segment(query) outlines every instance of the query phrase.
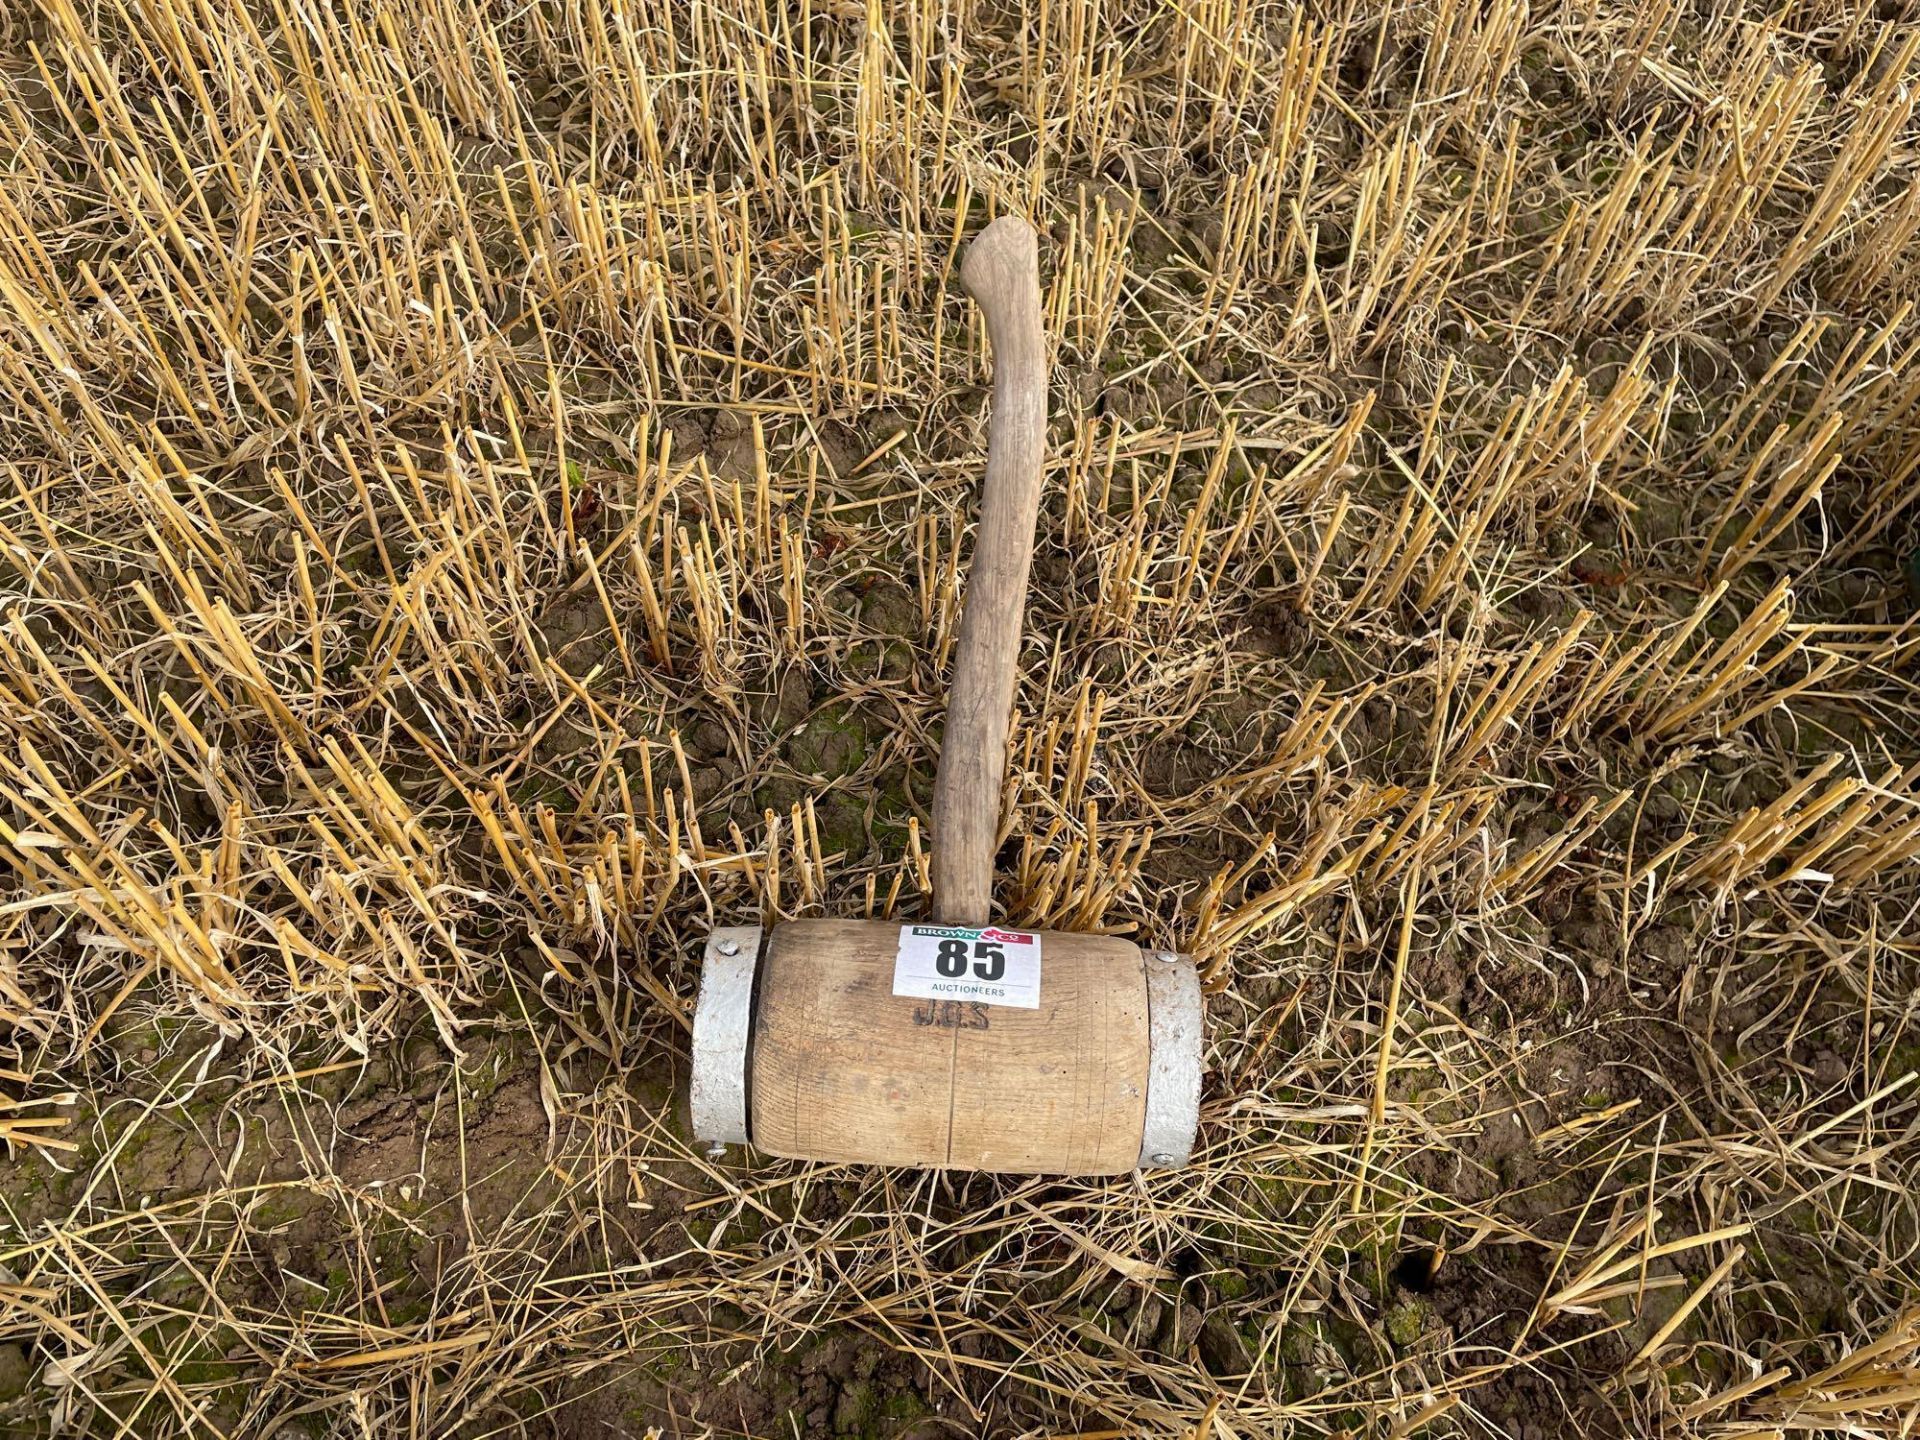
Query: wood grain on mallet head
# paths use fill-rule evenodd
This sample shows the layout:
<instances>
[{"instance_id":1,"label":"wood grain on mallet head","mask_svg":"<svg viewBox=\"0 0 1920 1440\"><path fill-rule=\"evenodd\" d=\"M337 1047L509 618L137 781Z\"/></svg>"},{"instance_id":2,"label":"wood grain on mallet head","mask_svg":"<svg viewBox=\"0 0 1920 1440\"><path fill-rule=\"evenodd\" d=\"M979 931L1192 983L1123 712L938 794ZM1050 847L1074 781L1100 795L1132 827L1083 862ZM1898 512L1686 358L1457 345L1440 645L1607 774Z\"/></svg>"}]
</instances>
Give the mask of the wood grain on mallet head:
<instances>
[{"instance_id":1,"label":"wood grain on mallet head","mask_svg":"<svg viewBox=\"0 0 1920 1440\"><path fill-rule=\"evenodd\" d=\"M891 994L899 925L874 921L791 920L774 928L763 964L751 1066L751 1132L756 1148L777 1156L839 1162L946 1166L1013 1173L1116 1174L1136 1167L1145 1120L1150 1063L1149 1014L1143 958L1135 945L1118 937L1046 933L1038 1009Z\"/></svg>"},{"instance_id":2,"label":"wood grain on mallet head","mask_svg":"<svg viewBox=\"0 0 1920 1440\"><path fill-rule=\"evenodd\" d=\"M989 921L999 808L1042 474L1046 424L1047 382L1036 234L1026 220L1011 215L991 223L970 246L961 266L961 282L983 311L993 357L994 380L987 460L933 801L933 897L935 918L949 924L980 925Z\"/></svg>"}]
</instances>

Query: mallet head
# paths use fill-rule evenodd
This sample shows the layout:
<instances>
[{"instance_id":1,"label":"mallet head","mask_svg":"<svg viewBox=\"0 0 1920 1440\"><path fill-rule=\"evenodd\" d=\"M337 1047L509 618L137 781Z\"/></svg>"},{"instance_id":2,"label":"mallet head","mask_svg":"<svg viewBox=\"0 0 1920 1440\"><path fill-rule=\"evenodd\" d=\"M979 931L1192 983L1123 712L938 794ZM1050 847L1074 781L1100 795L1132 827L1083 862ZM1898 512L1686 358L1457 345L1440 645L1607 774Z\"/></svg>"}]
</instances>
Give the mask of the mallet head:
<instances>
[{"instance_id":1,"label":"mallet head","mask_svg":"<svg viewBox=\"0 0 1920 1440\"><path fill-rule=\"evenodd\" d=\"M1109 1174L1185 1163L1194 1141L1200 1091L1202 1000L1192 960L1109 936L881 922L814 920L716 931L708 942L694 1030L692 1095L694 1136L705 1144L747 1143L781 1157L1029 1173Z\"/></svg>"}]
</instances>

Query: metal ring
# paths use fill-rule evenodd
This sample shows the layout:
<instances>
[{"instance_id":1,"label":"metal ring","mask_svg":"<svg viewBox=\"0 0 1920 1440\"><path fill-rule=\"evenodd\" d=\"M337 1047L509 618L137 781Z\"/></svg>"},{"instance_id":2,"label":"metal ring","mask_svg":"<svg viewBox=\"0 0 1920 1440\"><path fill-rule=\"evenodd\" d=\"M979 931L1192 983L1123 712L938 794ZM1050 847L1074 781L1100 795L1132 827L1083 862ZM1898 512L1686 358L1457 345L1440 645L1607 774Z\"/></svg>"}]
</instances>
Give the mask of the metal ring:
<instances>
[{"instance_id":1,"label":"metal ring","mask_svg":"<svg viewBox=\"0 0 1920 1440\"><path fill-rule=\"evenodd\" d=\"M1204 1003L1196 966L1191 957L1162 952L1147 952L1146 974L1149 1017L1149 1063L1145 1121L1139 1163L1140 1168L1182 1166L1188 1161L1196 1138L1201 1087L1204 1026Z\"/></svg>"},{"instance_id":2,"label":"metal ring","mask_svg":"<svg viewBox=\"0 0 1920 1440\"><path fill-rule=\"evenodd\" d=\"M707 939L693 1026L690 1095L691 1120L695 1139L707 1146L748 1143L747 1065L756 972L762 937L761 926L716 928Z\"/></svg>"}]
</instances>

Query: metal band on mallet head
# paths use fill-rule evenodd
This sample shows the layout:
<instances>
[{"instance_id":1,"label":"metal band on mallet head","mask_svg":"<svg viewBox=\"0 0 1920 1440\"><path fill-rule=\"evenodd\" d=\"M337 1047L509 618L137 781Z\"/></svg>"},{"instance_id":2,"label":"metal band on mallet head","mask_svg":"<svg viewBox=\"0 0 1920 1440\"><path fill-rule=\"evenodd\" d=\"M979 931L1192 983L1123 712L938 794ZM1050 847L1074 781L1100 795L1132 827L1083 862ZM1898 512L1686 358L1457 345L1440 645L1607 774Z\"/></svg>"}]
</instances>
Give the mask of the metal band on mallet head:
<instances>
[{"instance_id":1,"label":"metal band on mallet head","mask_svg":"<svg viewBox=\"0 0 1920 1440\"><path fill-rule=\"evenodd\" d=\"M714 930L707 940L693 1026L690 1097L692 1131L713 1157L728 1144L746 1144L749 1140L747 1073L756 973L762 937L761 927L729 927Z\"/></svg>"},{"instance_id":2,"label":"metal band on mallet head","mask_svg":"<svg viewBox=\"0 0 1920 1440\"><path fill-rule=\"evenodd\" d=\"M1188 1162L1197 1133L1202 1074L1204 1002L1196 967L1189 957L1166 951L1147 952L1146 978L1149 1006L1149 1058L1147 1102L1139 1160L1140 1168L1181 1166Z\"/></svg>"}]
</instances>

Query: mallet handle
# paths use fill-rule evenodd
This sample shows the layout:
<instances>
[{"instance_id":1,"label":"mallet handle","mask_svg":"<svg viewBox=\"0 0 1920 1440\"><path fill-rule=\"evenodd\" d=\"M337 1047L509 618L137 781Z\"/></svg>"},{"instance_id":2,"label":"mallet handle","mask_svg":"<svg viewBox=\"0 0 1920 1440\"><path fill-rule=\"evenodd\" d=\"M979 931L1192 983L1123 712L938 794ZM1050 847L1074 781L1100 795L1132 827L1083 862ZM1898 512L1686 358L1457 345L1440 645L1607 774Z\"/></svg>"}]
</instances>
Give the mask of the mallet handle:
<instances>
[{"instance_id":1,"label":"mallet handle","mask_svg":"<svg viewBox=\"0 0 1920 1440\"><path fill-rule=\"evenodd\" d=\"M975 927L988 923L1007 740L1041 486L1046 422L1047 378L1035 230L1022 218L1009 215L993 222L970 245L961 266L961 283L984 313L993 356L994 382L987 459L933 799L933 909L937 922Z\"/></svg>"}]
</instances>

